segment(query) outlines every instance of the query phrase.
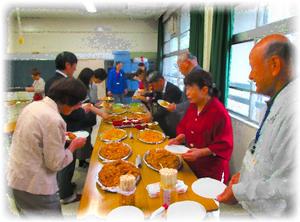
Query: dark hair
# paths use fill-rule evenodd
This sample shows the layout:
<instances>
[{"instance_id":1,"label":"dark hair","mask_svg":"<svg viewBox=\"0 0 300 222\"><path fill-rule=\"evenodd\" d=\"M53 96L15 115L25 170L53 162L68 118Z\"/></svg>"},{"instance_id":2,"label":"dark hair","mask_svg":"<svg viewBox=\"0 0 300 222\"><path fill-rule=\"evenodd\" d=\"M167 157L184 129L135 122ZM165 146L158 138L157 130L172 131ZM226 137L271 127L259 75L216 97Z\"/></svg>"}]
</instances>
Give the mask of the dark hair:
<instances>
[{"instance_id":1,"label":"dark hair","mask_svg":"<svg viewBox=\"0 0 300 222\"><path fill-rule=\"evenodd\" d=\"M31 75L32 74L34 76L40 75L41 74L39 70L37 68L33 68L32 71Z\"/></svg>"},{"instance_id":2,"label":"dark hair","mask_svg":"<svg viewBox=\"0 0 300 222\"><path fill-rule=\"evenodd\" d=\"M47 96L49 97L57 103L59 103L65 105L73 106L77 104L85 99L87 95L87 90L84 84L80 80L72 78L61 78L53 83L50 88Z\"/></svg>"},{"instance_id":3,"label":"dark hair","mask_svg":"<svg viewBox=\"0 0 300 222\"><path fill-rule=\"evenodd\" d=\"M142 67L140 66L145 67L145 64L142 62L141 62L137 64L139 65L137 66Z\"/></svg>"},{"instance_id":4,"label":"dark hair","mask_svg":"<svg viewBox=\"0 0 300 222\"><path fill-rule=\"evenodd\" d=\"M139 76L147 73L143 70L139 68L136 72L135 75L135 76Z\"/></svg>"},{"instance_id":5,"label":"dark hair","mask_svg":"<svg viewBox=\"0 0 300 222\"><path fill-rule=\"evenodd\" d=\"M116 66L121 63L123 62L120 61L116 61Z\"/></svg>"},{"instance_id":6,"label":"dark hair","mask_svg":"<svg viewBox=\"0 0 300 222\"><path fill-rule=\"evenodd\" d=\"M280 57L289 65L291 65L293 62L294 53L294 49L293 45L289 42L273 42L275 43L271 43L267 48L265 52L265 58L268 58L274 55L276 55Z\"/></svg>"},{"instance_id":7,"label":"dark hair","mask_svg":"<svg viewBox=\"0 0 300 222\"><path fill-rule=\"evenodd\" d=\"M99 68L95 70L94 71L94 77L101 80L102 81L106 79L107 77L107 73L103 68Z\"/></svg>"},{"instance_id":8,"label":"dark hair","mask_svg":"<svg viewBox=\"0 0 300 222\"><path fill-rule=\"evenodd\" d=\"M156 82L160 79L164 79L163 75L159 72L157 71L149 71L147 75L147 82L149 83Z\"/></svg>"},{"instance_id":9,"label":"dark hair","mask_svg":"<svg viewBox=\"0 0 300 222\"><path fill-rule=\"evenodd\" d=\"M185 77L184 82L185 86L188 86L197 85L200 89L204 87L205 86L207 86L209 90L208 91L209 95L215 97L219 97L220 95L219 91L216 87L212 80L211 74L210 73L203 70L195 70L195 71L191 73Z\"/></svg>"},{"instance_id":10,"label":"dark hair","mask_svg":"<svg viewBox=\"0 0 300 222\"><path fill-rule=\"evenodd\" d=\"M87 88L88 90L90 82L90 81L94 74L94 71L92 69L88 68L84 68L80 73L78 77L78 79L82 81Z\"/></svg>"},{"instance_id":11,"label":"dark hair","mask_svg":"<svg viewBox=\"0 0 300 222\"><path fill-rule=\"evenodd\" d=\"M65 68L65 63L70 63L72 65L78 61L76 56L72 52L64 51L57 55L56 60L55 58L56 69L60 70L64 70Z\"/></svg>"}]
</instances>

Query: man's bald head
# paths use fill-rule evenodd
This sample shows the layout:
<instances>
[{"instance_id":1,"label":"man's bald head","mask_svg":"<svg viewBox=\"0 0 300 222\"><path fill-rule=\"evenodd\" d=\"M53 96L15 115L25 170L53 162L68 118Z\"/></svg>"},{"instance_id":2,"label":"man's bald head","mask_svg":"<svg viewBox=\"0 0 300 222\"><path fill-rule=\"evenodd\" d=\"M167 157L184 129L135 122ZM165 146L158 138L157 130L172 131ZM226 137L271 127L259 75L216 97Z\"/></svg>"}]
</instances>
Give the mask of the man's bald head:
<instances>
[{"instance_id":1,"label":"man's bald head","mask_svg":"<svg viewBox=\"0 0 300 222\"><path fill-rule=\"evenodd\" d=\"M255 53L256 51L260 52L263 59L267 59L271 57L272 56L279 56L287 65L291 65L292 63L292 57L294 57L293 53L294 51L293 47L290 41L286 36L279 34L272 34L267 36L262 39L255 45L251 51L251 53Z\"/></svg>"},{"instance_id":2,"label":"man's bald head","mask_svg":"<svg viewBox=\"0 0 300 222\"><path fill-rule=\"evenodd\" d=\"M256 83L256 91L265 95L272 96L284 85L292 79L292 67L294 56L293 51L293 47L290 41L284 36L280 34L274 34L266 36L262 39L255 45L251 51L249 58L251 67L251 71L248 78Z\"/></svg>"}]
</instances>

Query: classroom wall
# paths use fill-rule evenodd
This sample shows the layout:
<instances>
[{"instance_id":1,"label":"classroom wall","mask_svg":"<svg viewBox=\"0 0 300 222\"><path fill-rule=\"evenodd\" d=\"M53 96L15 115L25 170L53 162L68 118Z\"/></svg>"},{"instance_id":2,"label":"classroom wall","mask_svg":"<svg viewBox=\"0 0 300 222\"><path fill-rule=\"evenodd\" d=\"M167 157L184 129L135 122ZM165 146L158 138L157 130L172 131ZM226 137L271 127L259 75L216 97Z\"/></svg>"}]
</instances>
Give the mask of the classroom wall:
<instances>
[{"instance_id":1,"label":"classroom wall","mask_svg":"<svg viewBox=\"0 0 300 222\"><path fill-rule=\"evenodd\" d=\"M250 142L255 136L257 129L254 125L246 123L246 122L238 118L233 115L231 115L231 119L232 123L234 138L234 148L231 160L230 162L231 174L233 174L239 171L242 165L242 162L246 151Z\"/></svg>"},{"instance_id":2,"label":"classroom wall","mask_svg":"<svg viewBox=\"0 0 300 222\"><path fill-rule=\"evenodd\" d=\"M57 53L66 50L78 53L99 53L110 54L115 50L130 50L135 56L137 52L152 57L156 55L157 45L157 22L153 19L127 19L91 18L21 18L22 30L26 42L22 45L18 43L18 26L15 18L9 19L7 53ZM101 27L103 31L96 31Z\"/></svg>"}]
</instances>

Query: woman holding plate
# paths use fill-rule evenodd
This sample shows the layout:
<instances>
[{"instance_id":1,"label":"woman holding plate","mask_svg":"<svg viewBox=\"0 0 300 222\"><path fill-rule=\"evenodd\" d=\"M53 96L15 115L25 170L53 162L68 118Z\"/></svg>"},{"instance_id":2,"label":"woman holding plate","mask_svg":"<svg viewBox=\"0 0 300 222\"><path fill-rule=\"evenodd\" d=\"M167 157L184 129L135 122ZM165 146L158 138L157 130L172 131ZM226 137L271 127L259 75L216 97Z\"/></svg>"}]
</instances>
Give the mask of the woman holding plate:
<instances>
[{"instance_id":1,"label":"woman holding plate","mask_svg":"<svg viewBox=\"0 0 300 222\"><path fill-rule=\"evenodd\" d=\"M182 155L183 159L187 162L196 175L201 178L204 177L208 177L216 179L225 183L228 181L230 173L229 167L229 163L233 149L233 135L231 121L227 111L222 103L217 99L218 91L213 84L210 73L203 70L197 70L197 71L187 76L184 80L186 88L186 95L190 103L190 105L185 115L177 127L177 137L170 140L169 144L180 144L185 143L190 149L188 152Z\"/></svg>"}]
</instances>

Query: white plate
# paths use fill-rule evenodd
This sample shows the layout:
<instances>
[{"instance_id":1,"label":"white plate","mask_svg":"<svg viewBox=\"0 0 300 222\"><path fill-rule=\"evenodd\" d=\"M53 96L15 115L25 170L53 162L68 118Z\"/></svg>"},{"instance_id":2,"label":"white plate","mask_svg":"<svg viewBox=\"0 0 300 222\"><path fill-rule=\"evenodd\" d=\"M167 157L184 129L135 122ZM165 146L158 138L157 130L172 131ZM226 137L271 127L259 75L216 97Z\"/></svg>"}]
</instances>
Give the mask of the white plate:
<instances>
[{"instance_id":1,"label":"white plate","mask_svg":"<svg viewBox=\"0 0 300 222\"><path fill-rule=\"evenodd\" d=\"M159 99L157 102L159 105L165 108L167 108L170 103L167 101ZM164 105L164 103L167 103L167 105Z\"/></svg>"},{"instance_id":2,"label":"white plate","mask_svg":"<svg viewBox=\"0 0 300 222\"><path fill-rule=\"evenodd\" d=\"M85 131L77 131L72 133L76 135L76 137L81 138L87 138L89 136L89 132Z\"/></svg>"},{"instance_id":3,"label":"white plate","mask_svg":"<svg viewBox=\"0 0 300 222\"><path fill-rule=\"evenodd\" d=\"M183 154L187 152L188 152L189 148L183 145L168 145L164 147L166 148L165 149L175 154Z\"/></svg>"},{"instance_id":4,"label":"white plate","mask_svg":"<svg viewBox=\"0 0 300 222\"><path fill-rule=\"evenodd\" d=\"M123 222L127 221L134 222L139 222L144 221L144 214L139 208L132 206L122 206L114 209L107 215L106 222Z\"/></svg>"},{"instance_id":5,"label":"white plate","mask_svg":"<svg viewBox=\"0 0 300 222\"><path fill-rule=\"evenodd\" d=\"M172 204L168 207L167 214L167 222L185 221L192 222L200 221L205 217L206 213L206 209L200 203L193 201L179 201L181 202L176 202Z\"/></svg>"},{"instance_id":6,"label":"white plate","mask_svg":"<svg viewBox=\"0 0 300 222\"><path fill-rule=\"evenodd\" d=\"M200 196L207 198L216 199L216 197L224 191L226 187L226 185L219 181L211 178L205 177L207 178L201 178L192 183L192 188L193 192Z\"/></svg>"},{"instance_id":7,"label":"white plate","mask_svg":"<svg viewBox=\"0 0 300 222\"><path fill-rule=\"evenodd\" d=\"M76 137L77 138L87 138L89 136L89 132L85 131L77 131L75 132L70 132L73 133ZM71 140L68 135L64 136L66 137L66 140Z\"/></svg>"}]
</instances>

